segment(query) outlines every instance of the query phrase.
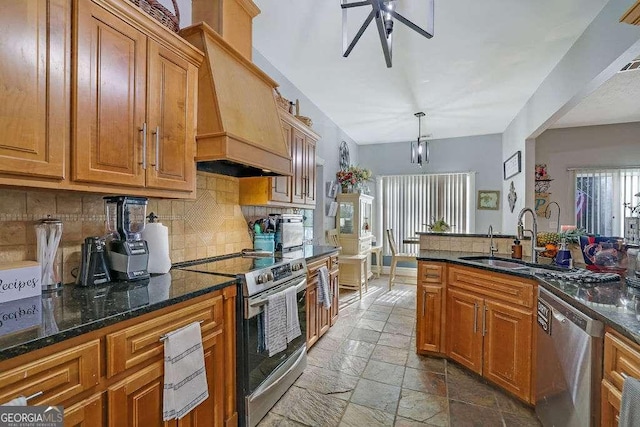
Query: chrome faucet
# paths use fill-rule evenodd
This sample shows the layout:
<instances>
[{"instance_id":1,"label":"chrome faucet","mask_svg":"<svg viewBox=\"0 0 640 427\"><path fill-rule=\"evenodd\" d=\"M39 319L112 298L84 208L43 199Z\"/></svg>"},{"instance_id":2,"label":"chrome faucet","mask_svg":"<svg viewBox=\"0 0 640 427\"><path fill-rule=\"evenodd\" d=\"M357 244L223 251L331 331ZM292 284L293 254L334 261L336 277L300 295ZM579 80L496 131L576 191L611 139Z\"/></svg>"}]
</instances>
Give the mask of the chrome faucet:
<instances>
[{"instance_id":1,"label":"chrome faucet","mask_svg":"<svg viewBox=\"0 0 640 427\"><path fill-rule=\"evenodd\" d=\"M488 234L489 234L490 242L490 256L493 257L495 253L498 249L495 247L493 237L493 229L492 225L489 225Z\"/></svg>"},{"instance_id":2,"label":"chrome faucet","mask_svg":"<svg viewBox=\"0 0 640 427\"><path fill-rule=\"evenodd\" d=\"M558 203L554 201L553 201L548 204L547 205L545 209L545 218L550 219L551 217L551 211L550 206L554 203L557 207L557 214L558 212L556 227L556 233L560 233L560 217L561 209Z\"/></svg>"},{"instance_id":3,"label":"chrome faucet","mask_svg":"<svg viewBox=\"0 0 640 427\"><path fill-rule=\"evenodd\" d=\"M531 241L531 259L532 263L537 263L538 259L538 255L535 249L535 245L537 236L537 226L536 215L534 211L530 208L525 207L520 211L518 215L517 234L518 239L522 240L524 236L524 231L528 231L532 234ZM525 230L522 220L524 215L527 212L531 213L532 219L532 230Z\"/></svg>"}]
</instances>

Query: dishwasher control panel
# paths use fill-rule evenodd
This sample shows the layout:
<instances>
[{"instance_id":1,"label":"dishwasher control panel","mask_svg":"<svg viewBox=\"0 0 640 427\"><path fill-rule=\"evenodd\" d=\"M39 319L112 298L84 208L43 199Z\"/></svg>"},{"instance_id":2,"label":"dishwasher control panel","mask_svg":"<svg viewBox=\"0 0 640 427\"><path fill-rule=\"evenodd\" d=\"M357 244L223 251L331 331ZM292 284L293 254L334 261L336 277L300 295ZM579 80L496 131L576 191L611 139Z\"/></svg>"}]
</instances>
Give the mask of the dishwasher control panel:
<instances>
[{"instance_id":1,"label":"dishwasher control panel","mask_svg":"<svg viewBox=\"0 0 640 427\"><path fill-rule=\"evenodd\" d=\"M537 307L537 322L544 332L551 335L552 313L551 307L544 302L538 298Z\"/></svg>"}]
</instances>

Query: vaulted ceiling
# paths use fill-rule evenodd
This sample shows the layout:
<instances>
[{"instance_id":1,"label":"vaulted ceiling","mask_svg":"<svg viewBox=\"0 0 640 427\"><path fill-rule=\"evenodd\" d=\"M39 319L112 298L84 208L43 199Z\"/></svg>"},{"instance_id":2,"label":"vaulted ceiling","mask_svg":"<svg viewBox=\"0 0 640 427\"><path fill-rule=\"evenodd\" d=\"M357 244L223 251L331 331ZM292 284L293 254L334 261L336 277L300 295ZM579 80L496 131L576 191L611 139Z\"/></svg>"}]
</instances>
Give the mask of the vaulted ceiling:
<instances>
[{"instance_id":1,"label":"vaulted ceiling","mask_svg":"<svg viewBox=\"0 0 640 427\"><path fill-rule=\"evenodd\" d=\"M393 68L386 68L377 31L372 23L347 59L342 57L342 13L339 0L254 0L262 12L254 21L254 47L350 136L359 144L407 141L417 138L418 125L413 113L424 110L423 133L437 139L502 132L540 84L602 8L607 0L545 0L541 1L485 0L435 0L435 36L429 40L397 22L394 27ZM397 0L397 11L422 26L425 22L425 2L418 0ZM358 29L370 9L363 7L348 11L350 37Z\"/></svg>"}]
</instances>

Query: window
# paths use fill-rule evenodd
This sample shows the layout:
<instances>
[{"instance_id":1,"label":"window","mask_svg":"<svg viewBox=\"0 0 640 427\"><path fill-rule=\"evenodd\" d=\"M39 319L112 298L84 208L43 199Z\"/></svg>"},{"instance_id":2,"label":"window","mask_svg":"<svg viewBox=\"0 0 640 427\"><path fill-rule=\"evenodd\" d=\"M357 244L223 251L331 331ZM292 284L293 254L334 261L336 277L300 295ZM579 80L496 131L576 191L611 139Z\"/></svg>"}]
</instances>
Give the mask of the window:
<instances>
[{"instance_id":1,"label":"window","mask_svg":"<svg viewBox=\"0 0 640 427\"><path fill-rule=\"evenodd\" d=\"M624 236L624 217L629 216L630 212L623 204L628 203L634 206L639 202L635 196L640 190L640 168L627 168L623 169L573 169L575 188L575 205L576 225L587 230L588 233L609 236Z\"/></svg>"},{"instance_id":2,"label":"window","mask_svg":"<svg viewBox=\"0 0 640 427\"><path fill-rule=\"evenodd\" d=\"M451 231L461 233L468 232L471 228L471 215L474 173L452 173L448 174L432 174L389 176L381 176L381 200L382 230L392 229L400 252L415 252L416 248L401 245L403 238L414 236L416 231L426 230L428 224L435 220L442 218L451 226ZM384 238L385 252L390 253Z\"/></svg>"}]
</instances>

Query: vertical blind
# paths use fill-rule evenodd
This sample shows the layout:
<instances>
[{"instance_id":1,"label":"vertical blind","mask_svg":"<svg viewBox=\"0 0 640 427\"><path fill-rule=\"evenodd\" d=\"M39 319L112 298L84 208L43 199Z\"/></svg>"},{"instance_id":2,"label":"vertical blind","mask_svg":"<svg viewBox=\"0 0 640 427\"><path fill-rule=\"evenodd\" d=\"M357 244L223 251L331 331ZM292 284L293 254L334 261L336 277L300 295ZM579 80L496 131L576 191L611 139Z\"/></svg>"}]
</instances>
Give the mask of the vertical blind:
<instances>
[{"instance_id":1,"label":"vertical blind","mask_svg":"<svg viewBox=\"0 0 640 427\"><path fill-rule=\"evenodd\" d=\"M587 232L606 236L623 236L624 216L630 216L630 211L623 205L627 203L634 207L640 200L634 195L640 193L640 168L608 168L604 169L586 168L570 170L574 177L572 181L575 186L575 208L576 226L587 229Z\"/></svg>"},{"instance_id":2,"label":"vertical blind","mask_svg":"<svg viewBox=\"0 0 640 427\"><path fill-rule=\"evenodd\" d=\"M398 245L398 250L402 252L414 252L416 248L406 246L401 243L404 238L415 236L415 231L427 231L427 225L438 219L443 218L450 225L453 232L469 232L470 198L470 182L472 178L472 173L452 173L448 174L432 174L389 176L381 177L382 230L392 229L395 240ZM390 253L388 242L384 238L384 248L386 254Z\"/></svg>"}]
</instances>

